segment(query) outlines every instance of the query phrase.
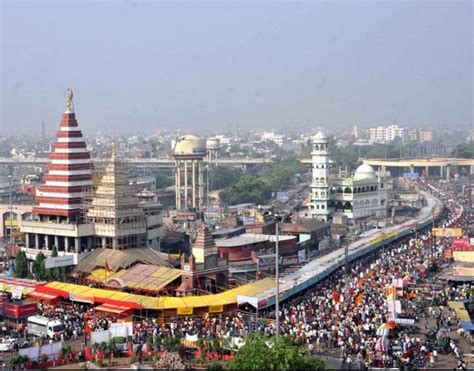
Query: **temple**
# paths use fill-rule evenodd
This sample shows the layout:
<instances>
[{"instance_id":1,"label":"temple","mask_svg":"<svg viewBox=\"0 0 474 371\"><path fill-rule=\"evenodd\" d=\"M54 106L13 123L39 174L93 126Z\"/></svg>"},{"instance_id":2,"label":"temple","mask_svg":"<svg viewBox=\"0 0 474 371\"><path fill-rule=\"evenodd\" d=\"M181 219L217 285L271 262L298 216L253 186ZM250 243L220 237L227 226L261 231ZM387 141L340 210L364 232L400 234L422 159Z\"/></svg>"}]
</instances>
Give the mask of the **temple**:
<instances>
[{"instance_id":1,"label":"temple","mask_svg":"<svg viewBox=\"0 0 474 371\"><path fill-rule=\"evenodd\" d=\"M27 255L29 259L34 259L39 251L48 256L54 248L70 255L73 261L77 264L79 254L92 248L93 225L86 222L84 206L92 191L92 185L91 158L75 115L73 107L73 93L69 88L67 92L66 110L63 114L55 143L52 145L49 157L51 161L47 168L44 178L44 184L40 186L36 196L36 203L31 220L23 221L21 228L21 232L25 233Z\"/></svg>"}]
</instances>

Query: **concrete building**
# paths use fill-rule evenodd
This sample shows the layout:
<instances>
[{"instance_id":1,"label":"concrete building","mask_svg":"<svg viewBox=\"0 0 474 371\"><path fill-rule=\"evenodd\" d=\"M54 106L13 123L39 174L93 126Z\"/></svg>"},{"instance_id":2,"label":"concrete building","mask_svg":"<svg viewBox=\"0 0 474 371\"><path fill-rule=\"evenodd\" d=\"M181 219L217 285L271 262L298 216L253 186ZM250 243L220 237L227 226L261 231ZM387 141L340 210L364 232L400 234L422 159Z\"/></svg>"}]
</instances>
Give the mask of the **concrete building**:
<instances>
[{"instance_id":1,"label":"concrete building","mask_svg":"<svg viewBox=\"0 0 474 371\"><path fill-rule=\"evenodd\" d=\"M94 225L94 247L118 250L133 248L147 247L147 239L146 220L144 210L140 207L138 198L136 197L134 188L130 185L129 178L129 170L125 163L117 158L115 144L113 147L111 160L107 165L94 196L87 214L87 220Z\"/></svg>"},{"instance_id":2,"label":"concrete building","mask_svg":"<svg viewBox=\"0 0 474 371\"><path fill-rule=\"evenodd\" d=\"M78 254L92 247L93 225L85 221L84 214L84 200L91 191L92 187L91 159L77 122L73 107L73 96L72 91L68 89L66 105L66 111L63 113L56 141L52 146L52 151L49 156L51 161L47 167L44 184L40 186L36 196L37 205L32 208L33 220L22 220L21 231L25 235L27 255L30 259L34 259L39 251L44 250L51 252L54 246L60 251L73 255L76 265L79 258Z\"/></svg>"},{"instance_id":3,"label":"concrete building","mask_svg":"<svg viewBox=\"0 0 474 371\"><path fill-rule=\"evenodd\" d=\"M184 135L176 140L173 155L175 162L175 183L176 209L182 211L191 211L199 213L203 212L204 202L204 168L203 161L206 156L206 142L198 137L193 135Z\"/></svg>"},{"instance_id":4,"label":"concrete building","mask_svg":"<svg viewBox=\"0 0 474 371\"><path fill-rule=\"evenodd\" d=\"M312 217L325 221L331 220L332 213L341 212L351 219L357 219L371 216L382 217L386 216L387 200L386 181L385 172L380 170L378 175L371 166L364 164L359 166L352 177L338 178L330 178L329 173L329 166L330 162L328 157L327 138L322 132L318 132L313 138L312 166L313 178L311 186L311 194L309 208L309 213Z\"/></svg>"},{"instance_id":5,"label":"concrete building","mask_svg":"<svg viewBox=\"0 0 474 371\"><path fill-rule=\"evenodd\" d=\"M391 125L386 127L380 126L369 129L370 137L370 141L377 143L388 143L398 138L404 139L406 129L397 125Z\"/></svg>"},{"instance_id":6,"label":"concrete building","mask_svg":"<svg viewBox=\"0 0 474 371\"><path fill-rule=\"evenodd\" d=\"M138 198L140 203L140 207L142 207L145 214L146 220L146 227L147 233L148 247L160 250L161 235L163 223L163 205L160 203L158 201L157 195L147 190L144 190L136 195Z\"/></svg>"},{"instance_id":7,"label":"concrete building","mask_svg":"<svg viewBox=\"0 0 474 371\"><path fill-rule=\"evenodd\" d=\"M422 128L415 128L417 129L412 129L408 130L408 137L410 141L425 142L429 142L433 140L433 131L428 129Z\"/></svg>"},{"instance_id":8,"label":"concrete building","mask_svg":"<svg viewBox=\"0 0 474 371\"><path fill-rule=\"evenodd\" d=\"M33 205L13 204L11 208L12 214L10 219L10 204L0 204L0 237L9 237L11 232L15 237L20 231L23 221L27 221L32 219L32 213Z\"/></svg>"}]
</instances>

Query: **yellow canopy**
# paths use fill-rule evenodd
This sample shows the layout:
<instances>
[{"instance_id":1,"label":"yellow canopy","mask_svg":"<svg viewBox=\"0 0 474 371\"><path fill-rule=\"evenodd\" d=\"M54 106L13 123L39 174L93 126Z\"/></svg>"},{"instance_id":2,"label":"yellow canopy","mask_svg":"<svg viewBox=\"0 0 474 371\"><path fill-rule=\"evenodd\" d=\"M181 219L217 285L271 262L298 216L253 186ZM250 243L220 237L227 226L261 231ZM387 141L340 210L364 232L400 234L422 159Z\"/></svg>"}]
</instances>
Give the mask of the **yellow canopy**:
<instances>
[{"instance_id":1,"label":"yellow canopy","mask_svg":"<svg viewBox=\"0 0 474 371\"><path fill-rule=\"evenodd\" d=\"M231 289L224 292L212 295L177 297L156 297L132 294L113 290L101 289L78 285L59 282L53 282L46 284L47 287L67 292L72 292L76 295L81 295L95 298L95 302L100 302L102 298L120 301L133 302L140 304L145 309L156 310L175 309L185 307L200 308L212 305L225 305L237 303L237 295L250 296L255 296L275 286L274 280L270 278L266 278L261 280Z\"/></svg>"}]
</instances>

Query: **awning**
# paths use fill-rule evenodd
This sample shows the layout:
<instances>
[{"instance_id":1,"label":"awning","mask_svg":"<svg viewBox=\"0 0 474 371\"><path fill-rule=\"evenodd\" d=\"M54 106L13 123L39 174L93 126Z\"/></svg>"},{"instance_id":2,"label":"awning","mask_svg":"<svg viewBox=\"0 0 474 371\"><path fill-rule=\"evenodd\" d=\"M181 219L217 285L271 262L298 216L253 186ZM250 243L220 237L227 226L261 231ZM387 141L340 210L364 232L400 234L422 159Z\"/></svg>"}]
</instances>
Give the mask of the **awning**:
<instances>
[{"instance_id":1,"label":"awning","mask_svg":"<svg viewBox=\"0 0 474 371\"><path fill-rule=\"evenodd\" d=\"M38 292L35 291L28 294L28 298L33 298L38 300L39 301L43 301L51 303L55 303L59 301L62 298L58 295L50 294Z\"/></svg>"},{"instance_id":2,"label":"awning","mask_svg":"<svg viewBox=\"0 0 474 371\"><path fill-rule=\"evenodd\" d=\"M110 304L105 303L96 307L95 308L96 311L100 311L105 312L116 314L127 314L132 311L132 308L121 306Z\"/></svg>"},{"instance_id":3,"label":"awning","mask_svg":"<svg viewBox=\"0 0 474 371\"><path fill-rule=\"evenodd\" d=\"M94 304L95 302L94 297L87 296L83 295L75 294L75 293L71 291L69 294L69 298L71 301L85 303L90 304Z\"/></svg>"}]
</instances>

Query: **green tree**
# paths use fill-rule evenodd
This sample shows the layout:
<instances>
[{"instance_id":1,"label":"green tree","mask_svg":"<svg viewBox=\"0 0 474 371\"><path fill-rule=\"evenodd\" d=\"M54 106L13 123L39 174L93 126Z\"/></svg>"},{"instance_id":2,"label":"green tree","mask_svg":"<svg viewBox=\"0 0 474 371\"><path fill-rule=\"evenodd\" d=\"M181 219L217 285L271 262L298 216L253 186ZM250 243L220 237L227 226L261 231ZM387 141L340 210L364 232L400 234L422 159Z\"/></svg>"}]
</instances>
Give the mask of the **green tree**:
<instances>
[{"instance_id":1,"label":"green tree","mask_svg":"<svg viewBox=\"0 0 474 371\"><path fill-rule=\"evenodd\" d=\"M18 251L15 257L15 276L18 278L27 278L28 276L28 263L26 255L27 254L23 251Z\"/></svg>"},{"instance_id":2,"label":"green tree","mask_svg":"<svg viewBox=\"0 0 474 371\"><path fill-rule=\"evenodd\" d=\"M261 178L266 182L273 192L281 191L289 188L295 183L297 174L301 174L307 171L306 166L302 164L300 160L295 158L283 160L278 160L267 165L262 169Z\"/></svg>"},{"instance_id":3,"label":"green tree","mask_svg":"<svg viewBox=\"0 0 474 371\"><path fill-rule=\"evenodd\" d=\"M220 196L221 200L228 204L232 205L242 203L247 203L264 204L270 199L272 190L265 181L253 176L243 175L238 182L232 186L227 188L220 192Z\"/></svg>"},{"instance_id":4,"label":"green tree","mask_svg":"<svg viewBox=\"0 0 474 371\"><path fill-rule=\"evenodd\" d=\"M36 280L41 281L45 280L47 277L47 272L45 266L45 257L41 251L40 253L38 253L33 264L32 269L33 274Z\"/></svg>"},{"instance_id":5,"label":"green tree","mask_svg":"<svg viewBox=\"0 0 474 371\"><path fill-rule=\"evenodd\" d=\"M173 182L171 178L167 176L161 175L157 174L159 175L156 175L156 188L159 189L163 189L172 185L173 185Z\"/></svg>"},{"instance_id":6,"label":"green tree","mask_svg":"<svg viewBox=\"0 0 474 371\"><path fill-rule=\"evenodd\" d=\"M47 275L48 279L53 280L55 280L59 278L60 276L60 272L58 268L51 268L47 269ZM58 254L56 246L54 246L52 251L51 256L53 258L58 256Z\"/></svg>"},{"instance_id":7,"label":"green tree","mask_svg":"<svg viewBox=\"0 0 474 371\"><path fill-rule=\"evenodd\" d=\"M284 338L277 341L273 339L266 343L261 336L252 334L247 337L245 344L240 348L231 364L231 368L236 370L243 369L258 370L262 369L271 370L325 370L325 362L319 358L310 356L304 347L292 343L290 339Z\"/></svg>"},{"instance_id":8,"label":"green tree","mask_svg":"<svg viewBox=\"0 0 474 371\"><path fill-rule=\"evenodd\" d=\"M217 166L210 169L209 176L209 186L210 190L218 190L223 189L230 186L238 181L242 175L242 170L228 167L224 166Z\"/></svg>"},{"instance_id":9,"label":"green tree","mask_svg":"<svg viewBox=\"0 0 474 371\"><path fill-rule=\"evenodd\" d=\"M471 142L463 144L458 145L452 152L451 155L457 157L457 158L472 159L474 158L474 142L471 141Z\"/></svg>"}]
</instances>

